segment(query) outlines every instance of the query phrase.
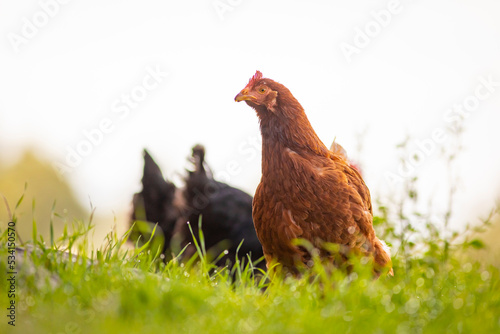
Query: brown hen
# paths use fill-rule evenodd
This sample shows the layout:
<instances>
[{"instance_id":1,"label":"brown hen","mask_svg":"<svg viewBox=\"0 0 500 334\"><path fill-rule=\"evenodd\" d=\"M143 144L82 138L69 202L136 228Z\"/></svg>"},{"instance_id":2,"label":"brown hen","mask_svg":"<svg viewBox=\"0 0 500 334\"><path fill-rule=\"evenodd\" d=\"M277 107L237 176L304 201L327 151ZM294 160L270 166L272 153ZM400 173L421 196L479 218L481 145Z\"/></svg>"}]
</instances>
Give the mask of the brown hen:
<instances>
[{"instance_id":1,"label":"brown hen","mask_svg":"<svg viewBox=\"0 0 500 334\"><path fill-rule=\"evenodd\" d=\"M310 254L303 247L297 246L293 239L304 239L320 250L323 257L336 257L340 254L345 261L351 253L359 253L374 258L374 272L378 275L386 268L392 274L390 257L383 244L376 236L372 223L372 209L370 193L358 171L349 165L343 149L329 150L322 142L313 129L301 105L284 85L264 77L258 70L246 86L235 98L236 102L244 101L255 110L259 118L262 137L262 177L253 201L253 218L258 237L262 245L267 264L278 262L286 271L296 274L300 267L307 267L311 262ZM332 254L324 249L325 242L341 245L339 254Z\"/></svg>"}]
</instances>

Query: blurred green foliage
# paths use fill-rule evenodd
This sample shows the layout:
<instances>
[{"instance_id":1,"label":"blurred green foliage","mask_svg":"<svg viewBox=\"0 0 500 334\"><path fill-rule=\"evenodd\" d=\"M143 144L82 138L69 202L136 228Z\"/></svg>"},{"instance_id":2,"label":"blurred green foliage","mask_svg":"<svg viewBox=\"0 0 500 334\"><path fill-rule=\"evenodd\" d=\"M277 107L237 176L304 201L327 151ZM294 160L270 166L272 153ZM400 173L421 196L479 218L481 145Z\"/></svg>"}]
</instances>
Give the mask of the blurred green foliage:
<instances>
[{"instance_id":1,"label":"blurred green foliage","mask_svg":"<svg viewBox=\"0 0 500 334\"><path fill-rule=\"evenodd\" d=\"M20 160L14 164L7 167L0 163L0 193L7 199L11 211L13 211L19 198L24 194L24 198L20 206L16 211L18 233L24 239L29 239L32 231L32 220L35 219L38 223L38 230L45 238L49 238L49 223L52 218L54 228L54 232L57 236L63 232L64 222L68 222L88 216L88 214L77 201L68 182L57 173L51 166L49 162L41 159L32 151L27 150ZM4 200L0 197L0 227L5 228L10 218Z\"/></svg>"}]
</instances>

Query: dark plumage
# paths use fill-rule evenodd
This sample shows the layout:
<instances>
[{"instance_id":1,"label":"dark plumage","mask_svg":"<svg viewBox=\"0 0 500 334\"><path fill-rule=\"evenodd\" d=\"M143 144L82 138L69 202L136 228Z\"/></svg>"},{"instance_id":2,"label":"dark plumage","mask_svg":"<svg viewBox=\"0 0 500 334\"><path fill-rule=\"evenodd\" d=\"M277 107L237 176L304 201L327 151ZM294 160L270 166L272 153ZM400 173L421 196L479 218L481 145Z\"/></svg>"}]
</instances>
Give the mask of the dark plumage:
<instances>
[{"instance_id":1,"label":"dark plumage","mask_svg":"<svg viewBox=\"0 0 500 334\"><path fill-rule=\"evenodd\" d=\"M201 214L202 220L202 228L205 240L206 248L211 250L212 256L218 256L222 251L227 250L227 254L217 263L224 264L227 260L234 262L239 244L243 240L241 247L238 254L240 259L244 259L248 253L254 262L263 256L262 248L256 234L252 218L252 197L246 193L221 182L216 181L207 173L204 162L205 150L200 144L193 148L193 160L195 167L194 171L190 171L186 181L186 186L183 192L186 212L195 236L198 237L198 220ZM183 245L193 240L185 223L178 226L180 234L189 236L184 239ZM194 252L192 245L188 253Z\"/></svg>"},{"instance_id":2,"label":"dark plumage","mask_svg":"<svg viewBox=\"0 0 500 334\"><path fill-rule=\"evenodd\" d=\"M204 160L205 156L205 151L202 145L197 145L193 148L192 157L194 170L188 172L183 189L177 189L174 184L164 179L160 169L148 153L144 152L144 175L142 180L143 188L141 192L134 195L132 221L141 220L157 223L165 237L165 245L164 250L168 255L171 251L178 252L187 245L184 257L190 257L196 250L193 244L192 235L187 224L189 220L195 238L199 237L198 222L201 214L202 220L202 228L207 252L215 258L227 249L227 253L216 263L222 266L229 262L234 264L237 248L243 239L243 243L238 253L239 259L247 262L247 254L250 254L252 261L256 261L263 256L262 248L256 235L252 218L252 197L244 192L228 185L214 180ZM136 228L132 238L137 238L139 232Z\"/></svg>"},{"instance_id":3,"label":"dark plumage","mask_svg":"<svg viewBox=\"0 0 500 334\"><path fill-rule=\"evenodd\" d=\"M143 189L140 193L136 193L133 198L133 203L132 222L137 221L145 221L157 223L160 229L159 233L163 233L165 240L164 251L170 247L170 241L172 237L177 220L181 217L181 209L175 202L176 193L177 189L175 185L164 178L160 169L147 150L144 150L144 168L142 182ZM133 232L131 238L136 240L140 233L136 227ZM148 236L143 235L143 241L147 241Z\"/></svg>"}]
</instances>

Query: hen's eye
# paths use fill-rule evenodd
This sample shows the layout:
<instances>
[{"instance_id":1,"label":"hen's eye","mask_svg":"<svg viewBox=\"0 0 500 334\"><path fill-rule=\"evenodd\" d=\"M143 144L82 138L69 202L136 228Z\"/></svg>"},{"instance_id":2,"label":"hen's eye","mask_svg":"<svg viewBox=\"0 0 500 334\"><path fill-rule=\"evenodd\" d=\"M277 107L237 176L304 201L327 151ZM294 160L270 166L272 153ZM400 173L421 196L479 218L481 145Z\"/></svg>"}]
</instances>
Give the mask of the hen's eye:
<instances>
[{"instance_id":1,"label":"hen's eye","mask_svg":"<svg viewBox=\"0 0 500 334\"><path fill-rule=\"evenodd\" d=\"M262 94L266 92L266 88L265 87L261 87L258 91L260 91L258 92Z\"/></svg>"}]
</instances>

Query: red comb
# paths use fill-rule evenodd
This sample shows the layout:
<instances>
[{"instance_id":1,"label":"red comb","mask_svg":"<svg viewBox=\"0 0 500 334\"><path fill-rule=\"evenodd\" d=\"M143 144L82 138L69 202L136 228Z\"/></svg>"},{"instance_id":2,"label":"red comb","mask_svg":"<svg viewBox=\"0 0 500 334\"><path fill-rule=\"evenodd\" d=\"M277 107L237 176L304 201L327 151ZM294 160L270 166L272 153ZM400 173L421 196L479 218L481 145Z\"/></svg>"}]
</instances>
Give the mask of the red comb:
<instances>
[{"instance_id":1,"label":"red comb","mask_svg":"<svg viewBox=\"0 0 500 334\"><path fill-rule=\"evenodd\" d=\"M251 79L250 78L248 85L247 83L247 87L252 86L259 80L262 79L263 76L261 72L257 70L256 72Z\"/></svg>"}]
</instances>

